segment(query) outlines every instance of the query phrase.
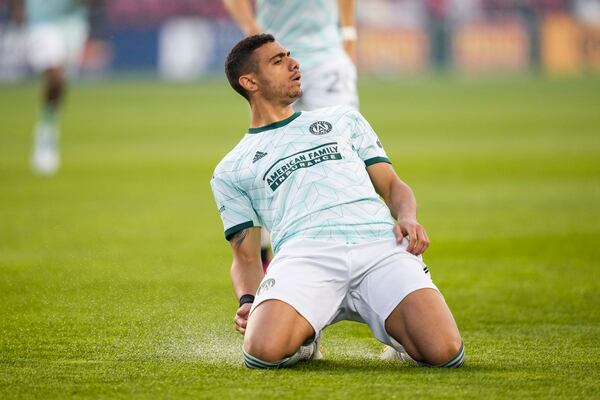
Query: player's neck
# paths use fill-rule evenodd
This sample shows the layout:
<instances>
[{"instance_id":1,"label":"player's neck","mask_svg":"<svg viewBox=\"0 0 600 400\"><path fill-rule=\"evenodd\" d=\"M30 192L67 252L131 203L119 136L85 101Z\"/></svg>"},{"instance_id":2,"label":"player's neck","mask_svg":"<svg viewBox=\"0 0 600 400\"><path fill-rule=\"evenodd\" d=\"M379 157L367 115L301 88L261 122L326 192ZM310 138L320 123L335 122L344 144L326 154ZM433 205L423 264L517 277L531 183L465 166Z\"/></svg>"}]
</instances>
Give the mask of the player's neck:
<instances>
[{"instance_id":1,"label":"player's neck","mask_svg":"<svg viewBox=\"0 0 600 400\"><path fill-rule=\"evenodd\" d=\"M292 115L294 111L291 104L285 106L266 103L252 104L251 109L252 114L251 119L251 128L258 128L276 122L284 120Z\"/></svg>"}]
</instances>

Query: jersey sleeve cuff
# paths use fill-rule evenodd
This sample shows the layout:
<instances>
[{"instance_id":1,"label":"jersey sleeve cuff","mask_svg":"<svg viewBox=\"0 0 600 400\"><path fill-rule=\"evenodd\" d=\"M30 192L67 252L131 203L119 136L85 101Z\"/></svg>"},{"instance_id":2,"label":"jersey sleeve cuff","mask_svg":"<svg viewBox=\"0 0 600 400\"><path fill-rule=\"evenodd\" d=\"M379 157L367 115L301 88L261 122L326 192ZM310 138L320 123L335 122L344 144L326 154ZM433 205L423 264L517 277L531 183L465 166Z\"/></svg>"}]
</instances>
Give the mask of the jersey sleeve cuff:
<instances>
[{"instance_id":1,"label":"jersey sleeve cuff","mask_svg":"<svg viewBox=\"0 0 600 400\"><path fill-rule=\"evenodd\" d=\"M253 221L248 221L234 226L230 228L225 231L225 237L228 242L234 234L235 235L238 232L244 229L249 228L254 226Z\"/></svg>"},{"instance_id":2,"label":"jersey sleeve cuff","mask_svg":"<svg viewBox=\"0 0 600 400\"><path fill-rule=\"evenodd\" d=\"M370 166L377 163L385 163L392 164L390 160L388 158L384 157L375 157L364 161L366 167Z\"/></svg>"}]
</instances>

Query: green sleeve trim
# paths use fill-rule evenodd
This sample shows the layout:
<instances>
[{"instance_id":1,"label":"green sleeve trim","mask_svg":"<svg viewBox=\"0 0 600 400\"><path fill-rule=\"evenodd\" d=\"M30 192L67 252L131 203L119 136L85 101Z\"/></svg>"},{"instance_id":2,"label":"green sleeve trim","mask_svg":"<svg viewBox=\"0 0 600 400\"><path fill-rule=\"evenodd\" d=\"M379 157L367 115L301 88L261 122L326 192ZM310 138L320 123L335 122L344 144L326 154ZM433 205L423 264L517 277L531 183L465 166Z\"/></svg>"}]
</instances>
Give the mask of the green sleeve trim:
<instances>
[{"instance_id":1,"label":"green sleeve trim","mask_svg":"<svg viewBox=\"0 0 600 400\"><path fill-rule=\"evenodd\" d=\"M374 164L383 162L384 163L392 164L390 160L388 158L384 157L375 157L364 161L366 167L370 166Z\"/></svg>"},{"instance_id":2,"label":"green sleeve trim","mask_svg":"<svg viewBox=\"0 0 600 400\"><path fill-rule=\"evenodd\" d=\"M255 226L254 225L252 221L248 221L234 226L230 228L225 231L225 239L229 241L233 235L242 230L251 227Z\"/></svg>"}]
</instances>

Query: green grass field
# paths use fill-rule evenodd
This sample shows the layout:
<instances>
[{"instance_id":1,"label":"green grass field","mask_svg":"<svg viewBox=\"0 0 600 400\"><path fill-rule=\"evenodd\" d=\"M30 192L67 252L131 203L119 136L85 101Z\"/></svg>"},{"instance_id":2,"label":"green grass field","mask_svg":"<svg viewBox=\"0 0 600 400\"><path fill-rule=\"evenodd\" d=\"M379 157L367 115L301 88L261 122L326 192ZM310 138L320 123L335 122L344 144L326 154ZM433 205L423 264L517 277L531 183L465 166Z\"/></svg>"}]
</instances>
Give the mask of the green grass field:
<instances>
[{"instance_id":1,"label":"green grass field","mask_svg":"<svg viewBox=\"0 0 600 400\"><path fill-rule=\"evenodd\" d=\"M63 117L63 168L53 179L32 175L28 160L38 95L36 86L0 87L0 397L45 399L70 397L123 398L431 398L600 398L600 79L596 78L554 81L536 77L472 80L444 77L404 81L364 81L361 87L361 109L378 132L400 176L414 188L419 202L421 219L433 240L425 259L455 315L467 347L467 364L460 370L425 369L377 360L382 347L362 324L342 323L325 330L326 359L279 371L251 371L241 366L241 338L233 329L233 315L237 307L229 279L230 253L209 187L211 172L222 156L238 141L247 126L248 108L223 82L171 85L148 82L76 86Z\"/></svg>"}]
</instances>

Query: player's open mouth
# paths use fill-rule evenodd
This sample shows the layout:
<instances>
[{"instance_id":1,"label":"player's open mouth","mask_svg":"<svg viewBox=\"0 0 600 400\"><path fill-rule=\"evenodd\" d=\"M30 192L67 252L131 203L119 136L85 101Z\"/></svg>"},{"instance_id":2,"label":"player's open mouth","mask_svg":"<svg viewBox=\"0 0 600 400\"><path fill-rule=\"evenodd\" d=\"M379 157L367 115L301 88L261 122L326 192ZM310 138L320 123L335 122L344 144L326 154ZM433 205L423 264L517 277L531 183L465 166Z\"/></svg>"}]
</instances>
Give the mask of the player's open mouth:
<instances>
[{"instance_id":1,"label":"player's open mouth","mask_svg":"<svg viewBox=\"0 0 600 400\"><path fill-rule=\"evenodd\" d=\"M297 75L293 78L291 79L295 81L300 81L301 77L301 75L299 74Z\"/></svg>"}]
</instances>

